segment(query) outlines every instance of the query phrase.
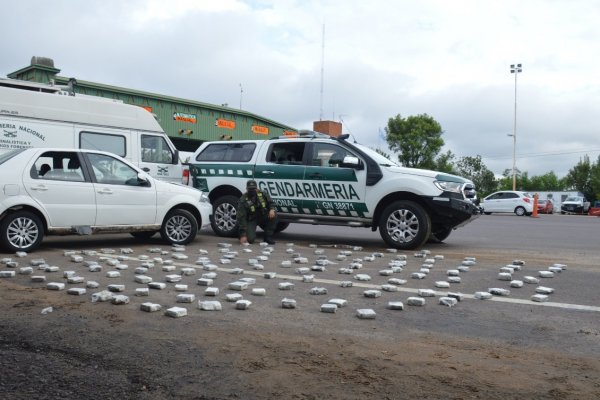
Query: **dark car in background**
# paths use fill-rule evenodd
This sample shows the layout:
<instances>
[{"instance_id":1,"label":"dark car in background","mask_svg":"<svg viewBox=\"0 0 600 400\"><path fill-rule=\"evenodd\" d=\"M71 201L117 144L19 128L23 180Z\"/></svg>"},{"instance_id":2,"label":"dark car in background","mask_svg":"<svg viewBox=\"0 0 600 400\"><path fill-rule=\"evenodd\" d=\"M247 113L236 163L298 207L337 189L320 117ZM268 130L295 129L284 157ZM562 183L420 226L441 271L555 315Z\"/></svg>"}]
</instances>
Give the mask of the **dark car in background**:
<instances>
[{"instance_id":1,"label":"dark car in background","mask_svg":"<svg viewBox=\"0 0 600 400\"><path fill-rule=\"evenodd\" d=\"M541 199L539 200L538 201L538 213L547 214L552 214L554 210L554 205L552 201L548 199L544 200L545 199Z\"/></svg>"}]
</instances>

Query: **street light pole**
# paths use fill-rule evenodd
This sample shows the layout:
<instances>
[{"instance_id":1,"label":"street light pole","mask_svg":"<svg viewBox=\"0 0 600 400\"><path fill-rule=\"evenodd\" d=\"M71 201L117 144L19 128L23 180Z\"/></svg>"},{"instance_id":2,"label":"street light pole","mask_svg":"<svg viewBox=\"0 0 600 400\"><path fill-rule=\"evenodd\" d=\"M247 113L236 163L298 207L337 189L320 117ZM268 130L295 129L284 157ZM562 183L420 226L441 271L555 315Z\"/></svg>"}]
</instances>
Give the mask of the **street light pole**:
<instances>
[{"instance_id":1,"label":"street light pole","mask_svg":"<svg viewBox=\"0 0 600 400\"><path fill-rule=\"evenodd\" d=\"M522 64L511 64L510 67L510 71L514 74L515 78L514 114L514 118L513 135L512 133L513 141L513 157L512 174L512 178L513 182L512 189L514 192L516 189L516 140L517 118L517 77L518 73L522 72Z\"/></svg>"}]
</instances>

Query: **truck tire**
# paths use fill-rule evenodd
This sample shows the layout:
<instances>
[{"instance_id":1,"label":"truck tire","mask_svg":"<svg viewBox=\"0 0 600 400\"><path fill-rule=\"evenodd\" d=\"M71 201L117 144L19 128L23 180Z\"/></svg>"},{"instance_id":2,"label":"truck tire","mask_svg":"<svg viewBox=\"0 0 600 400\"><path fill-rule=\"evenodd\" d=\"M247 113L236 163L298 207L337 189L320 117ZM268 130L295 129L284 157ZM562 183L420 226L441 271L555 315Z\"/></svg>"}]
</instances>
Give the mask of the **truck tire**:
<instances>
[{"instance_id":1,"label":"truck tire","mask_svg":"<svg viewBox=\"0 0 600 400\"><path fill-rule=\"evenodd\" d=\"M280 222L276 225L275 232L276 233L278 233L283 231L289 227L290 223L288 222Z\"/></svg>"},{"instance_id":2,"label":"truck tire","mask_svg":"<svg viewBox=\"0 0 600 400\"><path fill-rule=\"evenodd\" d=\"M44 235L43 225L40 219L34 214L28 211L20 211L7 215L0 223L0 245L10 252L25 251L34 251L40 244Z\"/></svg>"},{"instance_id":3,"label":"truck tire","mask_svg":"<svg viewBox=\"0 0 600 400\"><path fill-rule=\"evenodd\" d=\"M238 197L231 195L227 195L219 198L213 203L213 215L211 219L211 226L213 230L218 236L227 237L237 237L239 226L237 220L237 206L239 201Z\"/></svg>"},{"instance_id":4,"label":"truck tire","mask_svg":"<svg viewBox=\"0 0 600 400\"><path fill-rule=\"evenodd\" d=\"M175 209L168 213L163 222L160 232L163 239L169 243L175 245L184 245L189 243L194 240L198 230L198 223L193 215L188 211L181 209Z\"/></svg>"},{"instance_id":5,"label":"truck tire","mask_svg":"<svg viewBox=\"0 0 600 400\"><path fill-rule=\"evenodd\" d=\"M431 221L427 212L417 203L410 201L395 201L386 207L383 212L379 224L380 234L384 241L390 246L399 249L407 250L417 248L424 244L429 238L431 234Z\"/></svg>"}]
</instances>

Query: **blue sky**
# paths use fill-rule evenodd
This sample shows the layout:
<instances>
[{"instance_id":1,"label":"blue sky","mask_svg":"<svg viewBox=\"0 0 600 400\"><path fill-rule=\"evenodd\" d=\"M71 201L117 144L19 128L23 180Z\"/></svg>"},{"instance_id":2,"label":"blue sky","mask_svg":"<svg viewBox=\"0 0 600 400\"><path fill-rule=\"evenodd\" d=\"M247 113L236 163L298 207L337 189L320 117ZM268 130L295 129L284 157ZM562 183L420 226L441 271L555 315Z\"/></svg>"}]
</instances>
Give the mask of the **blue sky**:
<instances>
[{"instance_id":1,"label":"blue sky","mask_svg":"<svg viewBox=\"0 0 600 400\"><path fill-rule=\"evenodd\" d=\"M189 0L155 1L74 0L30 1L11 4L10 18L4 18L0 28L1 45L0 77L26 66L33 55L53 58L62 75L217 104L227 103L232 107L244 109L301 129L310 129L322 112L324 118L343 122L345 133L351 133L358 141L371 146L381 145L378 133L391 117L427 113L440 122L444 130L445 148L458 156L481 155L489 168L497 174L512 166L512 137L514 117L515 83L509 64L522 63L524 68L517 81L517 167L533 176L553 171L562 177L586 152L594 161L600 154L600 56L600 1L585 0L563 1L466 1L382 1L333 0L329 1L211 1ZM322 65L324 70L323 96L320 92ZM323 26L325 26L324 59L322 64Z\"/></svg>"}]
</instances>

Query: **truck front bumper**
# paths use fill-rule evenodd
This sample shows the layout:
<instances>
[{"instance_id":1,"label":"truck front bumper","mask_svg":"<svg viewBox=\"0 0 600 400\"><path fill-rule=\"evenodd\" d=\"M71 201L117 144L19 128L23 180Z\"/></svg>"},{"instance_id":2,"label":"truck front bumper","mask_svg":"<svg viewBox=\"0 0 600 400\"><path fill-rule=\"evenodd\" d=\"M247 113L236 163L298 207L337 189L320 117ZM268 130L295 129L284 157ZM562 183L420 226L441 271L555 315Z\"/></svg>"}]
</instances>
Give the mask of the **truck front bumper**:
<instances>
[{"instance_id":1,"label":"truck front bumper","mask_svg":"<svg viewBox=\"0 0 600 400\"><path fill-rule=\"evenodd\" d=\"M431 212L432 224L436 226L442 226L455 228L463 226L479 217L481 213L479 207L475 205L469 200L458 199L446 197L426 197L425 201Z\"/></svg>"}]
</instances>

